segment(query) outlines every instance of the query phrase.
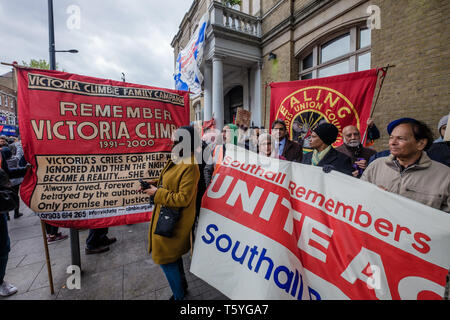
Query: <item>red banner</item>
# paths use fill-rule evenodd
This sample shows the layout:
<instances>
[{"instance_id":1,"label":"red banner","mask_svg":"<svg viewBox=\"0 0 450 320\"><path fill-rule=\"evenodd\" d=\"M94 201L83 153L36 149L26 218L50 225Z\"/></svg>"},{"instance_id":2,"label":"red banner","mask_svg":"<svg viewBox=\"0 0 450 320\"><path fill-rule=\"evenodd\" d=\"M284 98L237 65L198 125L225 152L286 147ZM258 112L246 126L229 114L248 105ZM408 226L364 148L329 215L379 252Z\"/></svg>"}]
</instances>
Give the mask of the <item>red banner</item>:
<instances>
[{"instance_id":1,"label":"red banner","mask_svg":"<svg viewBox=\"0 0 450 320\"><path fill-rule=\"evenodd\" d=\"M26 159L32 166L21 186L21 197L27 205L49 224L62 227L97 228L148 221L152 210L147 196L139 191L139 179L157 178L170 154L170 141L172 132L180 126L189 124L189 96L187 92L126 83L55 71L32 69L17 69L18 83L18 101L19 125Z\"/></svg>"},{"instance_id":2,"label":"red banner","mask_svg":"<svg viewBox=\"0 0 450 320\"><path fill-rule=\"evenodd\" d=\"M377 80L377 69L317 79L275 83L271 83L271 106L270 119L271 123L277 119L285 120L291 139L303 145L304 149L308 150L311 130L321 123L326 122L334 124L339 130L339 135L333 146L338 146L343 143L342 130L346 125L355 125L363 135L366 129Z\"/></svg>"}]
</instances>

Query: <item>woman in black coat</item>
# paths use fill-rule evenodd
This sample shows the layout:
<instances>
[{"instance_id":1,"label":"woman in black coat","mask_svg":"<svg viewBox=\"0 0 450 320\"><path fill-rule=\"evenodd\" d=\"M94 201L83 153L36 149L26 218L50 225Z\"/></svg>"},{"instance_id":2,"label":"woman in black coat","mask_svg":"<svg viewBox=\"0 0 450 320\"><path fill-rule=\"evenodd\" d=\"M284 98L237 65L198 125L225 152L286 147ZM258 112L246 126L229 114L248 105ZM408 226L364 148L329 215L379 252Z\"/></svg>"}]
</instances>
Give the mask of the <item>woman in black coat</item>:
<instances>
[{"instance_id":1,"label":"woman in black coat","mask_svg":"<svg viewBox=\"0 0 450 320\"><path fill-rule=\"evenodd\" d=\"M353 168L351 158L344 154L335 150L331 145L336 141L338 134L338 129L332 124L328 123L324 123L312 130L310 144L311 148L315 150L303 156L302 163L322 167L325 172L330 172L332 169L348 175L352 175Z\"/></svg>"}]
</instances>

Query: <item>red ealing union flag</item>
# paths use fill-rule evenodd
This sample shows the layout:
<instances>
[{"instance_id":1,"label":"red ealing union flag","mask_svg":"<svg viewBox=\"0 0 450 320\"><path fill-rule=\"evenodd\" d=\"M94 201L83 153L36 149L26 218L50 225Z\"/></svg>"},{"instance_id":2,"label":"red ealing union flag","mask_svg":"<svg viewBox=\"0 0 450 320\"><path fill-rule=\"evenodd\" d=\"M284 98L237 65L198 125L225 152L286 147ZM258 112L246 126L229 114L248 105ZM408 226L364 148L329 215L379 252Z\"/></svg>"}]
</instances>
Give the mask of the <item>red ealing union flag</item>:
<instances>
[{"instance_id":1,"label":"red ealing union flag","mask_svg":"<svg viewBox=\"0 0 450 320\"><path fill-rule=\"evenodd\" d=\"M189 124L189 93L184 91L172 90L90 77L57 71L23 68L17 68L19 125L26 159L33 167L25 177L20 190L23 201L47 223L57 226L74 228L98 228L149 221L152 209L148 196L140 191L139 179L156 179L170 155L170 140L172 134L178 127Z\"/></svg>"},{"instance_id":2,"label":"red ealing union flag","mask_svg":"<svg viewBox=\"0 0 450 320\"><path fill-rule=\"evenodd\" d=\"M277 119L281 119L285 121L291 139L300 143L306 151L310 148L309 137L311 129L324 122L333 123L339 130L339 135L333 146L337 147L343 143L342 130L346 125L355 125L363 135L366 129L377 80L377 69L370 70L323 78L316 79L274 83L270 84L271 88L271 100L270 119L271 123Z\"/></svg>"}]
</instances>

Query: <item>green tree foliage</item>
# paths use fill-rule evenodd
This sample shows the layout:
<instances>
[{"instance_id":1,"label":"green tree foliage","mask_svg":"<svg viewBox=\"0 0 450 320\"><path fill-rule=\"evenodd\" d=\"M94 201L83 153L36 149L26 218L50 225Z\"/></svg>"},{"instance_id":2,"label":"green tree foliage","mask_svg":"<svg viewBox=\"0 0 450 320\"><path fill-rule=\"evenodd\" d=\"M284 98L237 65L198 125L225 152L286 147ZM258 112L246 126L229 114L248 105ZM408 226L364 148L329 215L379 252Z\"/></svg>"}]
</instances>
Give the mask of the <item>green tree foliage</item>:
<instances>
[{"instance_id":1,"label":"green tree foliage","mask_svg":"<svg viewBox=\"0 0 450 320\"><path fill-rule=\"evenodd\" d=\"M241 5L241 0L225 0L222 2L231 6L237 5Z\"/></svg>"},{"instance_id":2,"label":"green tree foliage","mask_svg":"<svg viewBox=\"0 0 450 320\"><path fill-rule=\"evenodd\" d=\"M39 69L43 69L50 70L50 64L44 59L35 60L37 59L31 59L30 63L28 63L24 61L22 61L22 65L26 66L27 67ZM56 63L56 70L60 69L59 68L58 63Z\"/></svg>"}]
</instances>

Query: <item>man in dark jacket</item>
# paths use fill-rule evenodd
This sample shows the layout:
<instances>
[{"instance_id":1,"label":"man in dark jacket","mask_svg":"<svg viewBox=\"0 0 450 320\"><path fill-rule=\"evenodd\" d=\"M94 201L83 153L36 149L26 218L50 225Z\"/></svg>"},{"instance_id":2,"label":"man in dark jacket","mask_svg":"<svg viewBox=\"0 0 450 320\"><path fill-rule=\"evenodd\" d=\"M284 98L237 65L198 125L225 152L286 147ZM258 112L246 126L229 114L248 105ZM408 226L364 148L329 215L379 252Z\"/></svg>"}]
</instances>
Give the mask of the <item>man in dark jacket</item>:
<instances>
[{"instance_id":1,"label":"man in dark jacket","mask_svg":"<svg viewBox=\"0 0 450 320\"><path fill-rule=\"evenodd\" d=\"M342 153L335 150L331 145L336 141L338 134L338 129L333 124L327 123L323 123L313 129L311 135L310 146L314 151L304 155L302 163L323 167L324 171L327 172L335 170L348 175L352 175L353 168L351 158Z\"/></svg>"},{"instance_id":2,"label":"man in dark jacket","mask_svg":"<svg viewBox=\"0 0 450 320\"><path fill-rule=\"evenodd\" d=\"M272 135L275 139L276 143L275 149L278 150L278 155L285 158L286 160L296 162L301 162L302 160L303 152L302 147L296 142L288 139L288 134L286 125L283 120L278 119L273 122L272 127Z\"/></svg>"},{"instance_id":3,"label":"man in dark jacket","mask_svg":"<svg viewBox=\"0 0 450 320\"><path fill-rule=\"evenodd\" d=\"M367 167L370 157L377 153L373 149L364 147L361 143L361 136L359 131L357 127L352 125L344 127L342 132L343 138L344 143L340 146L336 148L336 150L343 153L351 158L353 167L354 168L353 175L354 176L359 178Z\"/></svg>"},{"instance_id":4,"label":"man in dark jacket","mask_svg":"<svg viewBox=\"0 0 450 320\"><path fill-rule=\"evenodd\" d=\"M446 165L450 167L450 141L445 141L441 142L433 143L432 145L427 151L428 156L433 160L441 163Z\"/></svg>"}]
</instances>

